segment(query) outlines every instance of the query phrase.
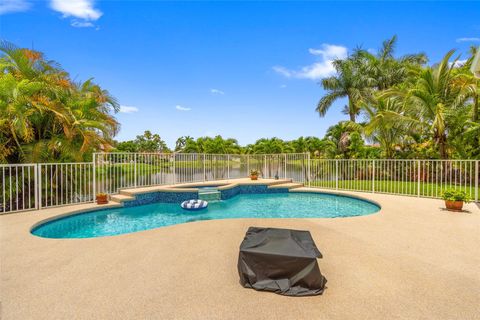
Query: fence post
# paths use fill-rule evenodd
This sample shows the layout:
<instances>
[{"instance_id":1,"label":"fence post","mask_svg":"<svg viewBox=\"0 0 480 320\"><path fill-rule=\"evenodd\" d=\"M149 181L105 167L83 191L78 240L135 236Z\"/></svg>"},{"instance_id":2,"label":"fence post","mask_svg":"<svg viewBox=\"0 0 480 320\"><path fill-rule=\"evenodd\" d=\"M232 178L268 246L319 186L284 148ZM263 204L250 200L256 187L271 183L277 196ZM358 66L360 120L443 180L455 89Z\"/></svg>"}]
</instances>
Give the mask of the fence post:
<instances>
[{"instance_id":1,"label":"fence post","mask_svg":"<svg viewBox=\"0 0 480 320\"><path fill-rule=\"evenodd\" d=\"M480 161L478 160L476 161L475 162L475 202L479 202L479 182L480 178L479 173L479 165Z\"/></svg>"},{"instance_id":2,"label":"fence post","mask_svg":"<svg viewBox=\"0 0 480 320\"><path fill-rule=\"evenodd\" d=\"M176 154L174 151L173 156L173 184L176 184L176 161L175 163L176 159Z\"/></svg>"},{"instance_id":3,"label":"fence post","mask_svg":"<svg viewBox=\"0 0 480 320\"><path fill-rule=\"evenodd\" d=\"M96 182L96 153L93 153L93 160L92 158L93 164L93 195L93 199L95 199L96 195L96 189L97 191Z\"/></svg>"},{"instance_id":4,"label":"fence post","mask_svg":"<svg viewBox=\"0 0 480 320\"><path fill-rule=\"evenodd\" d=\"M38 208L39 210L42 209L42 183L41 164L37 164L38 168L37 170L38 176Z\"/></svg>"},{"instance_id":5,"label":"fence post","mask_svg":"<svg viewBox=\"0 0 480 320\"><path fill-rule=\"evenodd\" d=\"M134 156L134 187L137 187L137 178L138 180L137 173L137 153L135 153Z\"/></svg>"},{"instance_id":6,"label":"fence post","mask_svg":"<svg viewBox=\"0 0 480 320\"><path fill-rule=\"evenodd\" d=\"M228 154L227 157L227 179L230 179L230 154Z\"/></svg>"},{"instance_id":7,"label":"fence post","mask_svg":"<svg viewBox=\"0 0 480 320\"><path fill-rule=\"evenodd\" d=\"M247 158L247 176L251 175L250 174L250 156L248 153Z\"/></svg>"},{"instance_id":8,"label":"fence post","mask_svg":"<svg viewBox=\"0 0 480 320\"><path fill-rule=\"evenodd\" d=\"M265 178L267 174L267 157L268 156L264 155L264 171L263 178Z\"/></svg>"},{"instance_id":9,"label":"fence post","mask_svg":"<svg viewBox=\"0 0 480 320\"><path fill-rule=\"evenodd\" d=\"M205 157L205 153L203 153L203 180L205 183L206 179L206 168Z\"/></svg>"},{"instance_id":10,"label":"fence post","mask_svg":"<svg viewBox=\"0 0 480 320\"><path fill-rule=\"evenodd\" d=\"M39 209L38 198L38 164L35 164L34 167L34 195L35 209L37 210ZM5 210L5 207L2 209ZM3 183L5 183L4 181Z\"/></svg>"},{"instance_id":11,"label":"fence post","mask_svg":"<svg viewBox=\"0 0 480 320\"><path fill-rule=\"evenodd\" d=\"M417 160L417 197L420 197L420 187L421 183L420 178L421 171L420 164L420 160Z\"/></svg>"},{"instance_id":12,"label":"fence post","mask_svg":"<svg viewBox=\"0 0 480 320\"><path fill-rule=\"evenodd\" d=\"M375 193L375 160L372 160L372 193Z\"/></svg>"},{"instance_id":13,"label":"fence post","mask_svg":"<svg viewBox=\"0 0 480 320\"><path fill-rule=\"evenodd\" d=\"M311 184L311 164L310 153L308 153L307 156L307 179L308 185L310 188Z\"/></svg>"},{"instance_id":14,"label":"fence post","mask_svg":"<svg viewBox=\"0 0 480 320\"><path fill-rule=\"evenodd\" d=\"M336 167L335 180L336 190L338 190L338 160L335 160Z\"/></svg>"},{"instance_id":15,"label":"fence post","mask_svg":"<svg viewBox=\"0 0 480 320\"><path fill-rule=\"evenodd\" d=\"M285 158L284 165L284 179L287 179L287 154L285 154L284 157Z\"/></svg>"}]
</instances>

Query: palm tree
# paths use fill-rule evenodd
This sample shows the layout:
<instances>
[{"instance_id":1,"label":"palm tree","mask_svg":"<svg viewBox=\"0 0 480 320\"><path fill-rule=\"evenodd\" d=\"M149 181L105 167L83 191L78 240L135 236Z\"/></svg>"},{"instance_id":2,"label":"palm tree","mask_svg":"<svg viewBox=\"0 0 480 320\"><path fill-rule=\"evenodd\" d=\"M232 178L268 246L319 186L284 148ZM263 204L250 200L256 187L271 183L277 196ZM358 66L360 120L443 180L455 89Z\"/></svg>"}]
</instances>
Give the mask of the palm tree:
<instances>
[{"instance_id":1,"label":"palm tree","mask_svg":"<svg viewBox=\"0 0 480 320\"><path fill-rule=\"evenodd\" d=\"M408 133L402 122L396 121L392 121L392 113L394 116L403 112L403 105L399 99L391 98L377 98L373 104L365 104L363 107L367 116L367 120L363 130L366 136L379 143L383 150L386 158L390 159L394 157L395 149L402 141L404 135Z\"/></svg>"},{"instance_id":2,"label":"palm tree","mask_svg":"<svg viewBox=\"0 0 480 320\"><path fill-rule=\"evenodd\" d=\"M370 90L369 86L371 82L368 78L364 77L359 71L360 69L359 60L358 60L351 57L345 60L335 60L333 63L337 74L335 75L321 80L322 88L328 92L319 100L316 110L322 118L334 102L341 98L348 98L348 104L346 107L346 111L349 115L350 121L355 122L357 116L360 111L360 101L370 95Z\"/></svg>"},{"instance_id":3,"label":"palm tree","mask_svg":"<svg viewBox=\"0 0 480 320\"><path fill-rule=\"evenodd\" d=\"M404 104L404 110L401 112L389 112L389 121L395 122L398 121L407 127L412 131L429 133L438 147L440 157L444 159L448 158L448 144L449 120L455 112L458 112L459 108L464 105L468 98L456 84L457 77L454 71L456 59L451 63L449 61L454 53L454 49L447 53L439 64L434 67L429 67L421 70L418 75L416 81L412 87L405 90L391 90L386 92L382 97L400 98Z\"/></svg>"},{"instance_id":4,"label":"palm tree","mask_svg":"<svg viewBox=\"0 0 480 320\"><path fill-rule=\"evenodd\" d=\"M185 152L185 147L186 149L187 144L194 142L194 141L193 137L189 136L181 136L183 137L179 137L176 141L175 148L175 152Z\"/></svg>"},{"instance_id":5,"label":"palm tree","mask_svg":"<svg viewBox=\"0 0 480 320\"><path fill-rule=\"evenodd\" d=\"M42 53L31 50L18 48L7 42L0 42L0 120L0 140L4 141L6 145L3 149L7 151L0 160L13 162L58 160L64 161L85 159L94 150L109 149L113 137L118 129L118 122L110 115L110 111L118 111L119 105L112 96L90 80L83 83L76 84L71 81L68 74L64 71L54 62L45 60Z\"/></svg>"},{"instance_id":6,"label":"palm tree","mask_svg":"<svg viewBox=\"0 0 480 320\"><path fill-rule=\"evenodd\" d=\"M404 82L422 66L428 61L424 53L412 54L408 54L398 58L394 56L398 36L394 35L393 37L383 42L377 54L373 54L366 50L358 49L353 53L352 57L359 62L361 73L370 80L370 84L378 91L386 90L396 85Z\"/></svg>"}]
</instances>

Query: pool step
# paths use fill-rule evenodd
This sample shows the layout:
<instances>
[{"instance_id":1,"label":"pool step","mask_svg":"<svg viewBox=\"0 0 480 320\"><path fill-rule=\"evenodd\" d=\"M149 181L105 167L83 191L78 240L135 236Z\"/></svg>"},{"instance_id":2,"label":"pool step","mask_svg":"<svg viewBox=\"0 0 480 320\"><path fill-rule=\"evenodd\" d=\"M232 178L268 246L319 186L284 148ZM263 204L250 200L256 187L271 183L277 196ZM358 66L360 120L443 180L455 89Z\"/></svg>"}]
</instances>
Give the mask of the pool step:
<instances>
[{"instance_id":1,"label":"pool step","mask_svg":"<svg viewBox=\"0 0 480 320\"><path fill-rule=\"evenodd\" d=\"M281 183L268 186L269 189L287 188L290 190L291 189L300 188L304 186L303 184L299 183L290 182L288 183Z\"/></svg>"},{"instance_id":2,"label":"pool step","mask_svg":"<svg viewBox=\"0 0 480 320\"><path fill-rule=\"evenodd\" d=\"M211 187L213 188L203 189L199 189L198 193L198 197L200 200L211 201L221 200L221 193L217 188Z\"/></svg>"},{"instance_id":3,"label":"pool step","mask_svg":"<svg viewBox=\"0 0 480 320\"><path fill-rule=\"evenodd\" d=\"M133 196L122 194L118 194L116 195L112 195L111 194L110 199L112 202L116 202L121 203L125 201L130 201L135 200L135 196Z\"/></svg>"}]
</instances>

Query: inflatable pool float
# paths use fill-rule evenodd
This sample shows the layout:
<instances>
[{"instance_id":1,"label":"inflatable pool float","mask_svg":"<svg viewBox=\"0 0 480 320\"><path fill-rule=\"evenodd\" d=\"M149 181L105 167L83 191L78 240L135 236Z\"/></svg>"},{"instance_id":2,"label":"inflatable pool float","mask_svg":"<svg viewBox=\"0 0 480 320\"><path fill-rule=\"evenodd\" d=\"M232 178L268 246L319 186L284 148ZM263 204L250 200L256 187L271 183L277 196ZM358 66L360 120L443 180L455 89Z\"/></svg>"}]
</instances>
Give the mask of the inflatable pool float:
<instances>
[{"instance_id":1,"label":"inflatable pool float","mask_svg":"<svg viewBox=\"0 0 480 320\"><path fill-rule=\"evenodd\" d=\"M198 210L206 208L208 206L208 202L204 200L194 199L190 200L188 200L181 203L181 207L184 209L189 210Z\"/></svg>"}]
</instances>

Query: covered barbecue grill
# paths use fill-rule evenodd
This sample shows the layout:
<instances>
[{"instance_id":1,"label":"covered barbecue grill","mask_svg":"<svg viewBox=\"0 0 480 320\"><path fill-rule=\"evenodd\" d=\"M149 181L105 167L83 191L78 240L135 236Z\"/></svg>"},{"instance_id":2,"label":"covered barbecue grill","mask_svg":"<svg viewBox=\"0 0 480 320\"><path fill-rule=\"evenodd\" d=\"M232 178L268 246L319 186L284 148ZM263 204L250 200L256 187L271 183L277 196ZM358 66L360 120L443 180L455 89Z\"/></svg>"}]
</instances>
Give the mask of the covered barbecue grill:
<instances>
[{"instance_id":1,"label":"covered barbecue grill","mask_svg":"<svg viewBox=\"0 0 480 320\"><path fill-rule=\"evenodd\" d=\"M238 270L240 277L240 282L244 287L262 291L269 291L288 296L301 296L318 295L323 293L327 280L320 272L316 258L323 258L308 231L271 228L250 227L247 232L240 248L238 263Z\"/></svg>"}]
</instances>

